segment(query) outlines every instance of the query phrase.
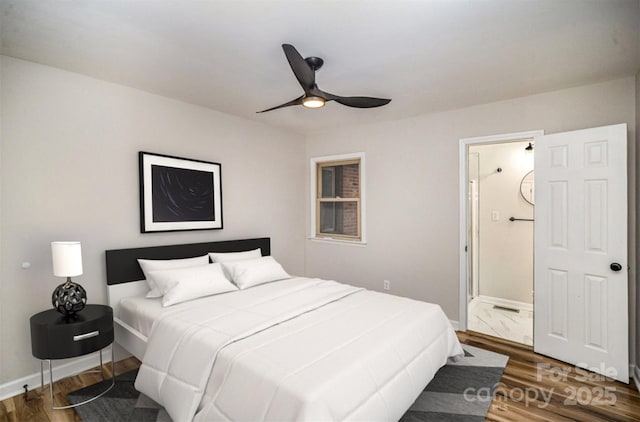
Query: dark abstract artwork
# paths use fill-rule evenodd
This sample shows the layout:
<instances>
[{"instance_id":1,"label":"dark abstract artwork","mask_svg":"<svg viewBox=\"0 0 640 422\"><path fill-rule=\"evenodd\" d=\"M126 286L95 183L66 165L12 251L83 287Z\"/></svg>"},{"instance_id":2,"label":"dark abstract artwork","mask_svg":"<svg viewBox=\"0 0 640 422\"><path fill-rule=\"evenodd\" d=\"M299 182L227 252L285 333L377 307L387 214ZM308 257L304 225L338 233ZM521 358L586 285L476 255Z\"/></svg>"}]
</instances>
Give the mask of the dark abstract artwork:
<instances>
[{"instance_id":1,"label":"dark abstract artwork","mask_svg":"<svg viewBox=\"0 0 640 422\"><path fill-rule=\"evenodd\" d=\"M200 221L213 221L215 204L213 184L214 174L202 171L162 166L152 164L152 198L153 222Z\"/></svg>"},{"instance_id":2,"label":"dark abstract artwork","mask_svg":"<svg viewBox=\"0 0 640 422\"><path fill-rule=\"evenodd\" d=\"M222 229L222 201L220 175L221 167L219 163L207 162L163 155L140 152L141 208L141 232L188 230Z\"/></svg>"}]
</instances>

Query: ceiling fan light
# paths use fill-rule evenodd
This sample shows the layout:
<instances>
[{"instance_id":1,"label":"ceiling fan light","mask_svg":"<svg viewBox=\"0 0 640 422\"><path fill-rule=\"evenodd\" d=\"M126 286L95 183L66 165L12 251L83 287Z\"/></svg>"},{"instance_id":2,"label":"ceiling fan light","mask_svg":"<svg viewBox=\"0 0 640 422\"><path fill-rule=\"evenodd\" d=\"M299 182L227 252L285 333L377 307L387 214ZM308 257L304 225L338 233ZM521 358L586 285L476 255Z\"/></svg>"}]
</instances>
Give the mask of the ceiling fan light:
<instances>
[{"instance_id":1,"label":"ceiling fan light","mask_svg":"<svg viewBox=\"0 0 640 422\"><path fill-rule=\"evenodd\" d=\"M308 96L303 99L302 104L304 107L311 108L319 108L324 106L325 105L325 101L323 98L315 96Z\"/></svg>"}]
</instances>

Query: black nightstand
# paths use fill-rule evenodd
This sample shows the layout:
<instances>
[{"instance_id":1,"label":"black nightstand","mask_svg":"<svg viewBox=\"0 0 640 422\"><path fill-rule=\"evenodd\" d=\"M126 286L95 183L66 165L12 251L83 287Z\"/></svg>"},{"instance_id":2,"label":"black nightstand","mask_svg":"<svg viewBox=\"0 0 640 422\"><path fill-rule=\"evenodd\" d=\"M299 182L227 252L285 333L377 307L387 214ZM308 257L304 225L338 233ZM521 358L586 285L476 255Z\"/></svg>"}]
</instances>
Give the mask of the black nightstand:
<instances>
[{"instance_id":1,"label":"black nightstand","mask_svg":"<svg viewBox=\"0 0 640 422\"><path fill-rule=\"evenodd\" d=\"M113 312L111 307L103 305L86 305L82 311L76 314L75 319L68 319L60 313L53 309L47 310L34 315L30 318L32 353L34 357L41 359L41 387L44 388L44 361L48 361L49 369L49 385L52 409L64 409L78 406L89 402L101 396L111 389L115 383L115 377L113 353L113 345L111 349L112 383L105 391L90 399L74 405L56 407L54 403L53 388L52 360L76 357L99 351L100 359L100 370L104 380L102 350L114 342Z\"/></svg>"}]
</instances>

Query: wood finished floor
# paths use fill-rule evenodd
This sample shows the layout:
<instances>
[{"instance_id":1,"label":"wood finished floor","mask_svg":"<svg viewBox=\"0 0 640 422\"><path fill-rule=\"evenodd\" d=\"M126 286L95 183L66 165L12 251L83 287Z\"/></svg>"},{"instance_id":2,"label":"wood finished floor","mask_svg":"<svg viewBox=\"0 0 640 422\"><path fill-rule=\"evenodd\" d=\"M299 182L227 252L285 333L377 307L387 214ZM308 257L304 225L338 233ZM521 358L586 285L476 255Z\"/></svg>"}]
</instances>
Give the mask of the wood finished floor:
<instances>
[{"instance_id":1,"label":"wood finished floor","mask_svg":"<svg viewBox=\"0 0 640 422\"><path fill-rule=\"evenodd\" d=\"M459 339L463 343L508 355L510 358L487 416L487 421L640 421L640 396L633 383L628 385L591 374L587 376L570 365L534 353L531 347L470 331L458 334ZM81 421L72 409L55 411L50 410L48 390L45 386L44 397L38 389L29 393L29 400L21 395L0 402L0 421L18 422ZM66 394L101 380L98 374L84 374L68 378L56 384L55 392L57 405L66 404ZM116 363L116 374L121 374L139 366L140 362L133 357ZM110 365L104 365L105 371L110 377ZM573 399L577 401L575 405L567 404Z\"/></svg>"},{"instance_id":2,"label":"wood finished floor","mask_svg":"<svg viewBox=\"0 0 640 422\"><path fill-rule=\"evenodd\" d=\"M77 416L73 409L53 410L50 407L49 389L45 383L43 392L38 388L29 392L27 397L23 394L5 400L0 403L0 421L5 422L60 422L73 421L80 422L81 418ZM56 382L54 390L55 402L57 406L64 406L69 404L65 396L70 392L101 381L102 377L96 373L94 374L81 374ZM124 373L139 367L140 363L138 359L132 357L115 363L115 369L116 375ZM111 363L103 365L103 369L107 378L111 377Z\"/></svg>"},{"instance_id":3,"label":"wood finished floor","mask_svg":"<svg viewBox=\"0 0 640 422\"><path fill-rule=\"evenodd\" d=\"M486 421L579 421L583 422L608 421L640 421L640 394L632 381L628 385L582 370L577 371L574 367L566 363L533 353L533 347L469 331L465 333L458 332L460 342L510 356L509 361L501 379L501 383L491 404ZM527 394L531 399L526 399Z\"/></svg>"}]
</instances>

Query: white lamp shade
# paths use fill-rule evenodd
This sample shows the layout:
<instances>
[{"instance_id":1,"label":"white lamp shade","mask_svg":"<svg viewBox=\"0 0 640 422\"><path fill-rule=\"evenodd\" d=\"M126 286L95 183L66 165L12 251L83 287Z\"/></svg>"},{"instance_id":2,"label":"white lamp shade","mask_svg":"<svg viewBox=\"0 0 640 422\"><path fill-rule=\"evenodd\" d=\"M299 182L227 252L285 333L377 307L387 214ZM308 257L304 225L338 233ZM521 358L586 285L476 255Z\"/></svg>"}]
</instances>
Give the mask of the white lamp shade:
<instances>
[{"instance_id":1,"label":"white lamp shade","mask_svg":"<svg viewBox=\"0 0 640 422\"><path fill-rule=\"evenodd\" d=\"M81 247L80 242L72 241L65 241L63 242L57 241L51 243L52 250L53 270L54 275L60 277L68 277L77 276L83 274Z\"/></svg>"}]
</instances>

